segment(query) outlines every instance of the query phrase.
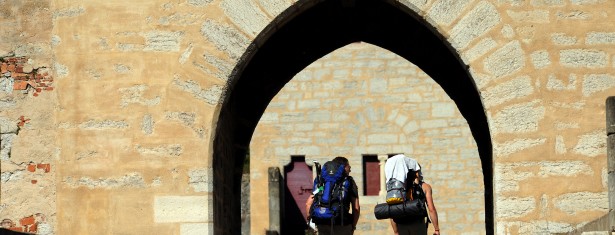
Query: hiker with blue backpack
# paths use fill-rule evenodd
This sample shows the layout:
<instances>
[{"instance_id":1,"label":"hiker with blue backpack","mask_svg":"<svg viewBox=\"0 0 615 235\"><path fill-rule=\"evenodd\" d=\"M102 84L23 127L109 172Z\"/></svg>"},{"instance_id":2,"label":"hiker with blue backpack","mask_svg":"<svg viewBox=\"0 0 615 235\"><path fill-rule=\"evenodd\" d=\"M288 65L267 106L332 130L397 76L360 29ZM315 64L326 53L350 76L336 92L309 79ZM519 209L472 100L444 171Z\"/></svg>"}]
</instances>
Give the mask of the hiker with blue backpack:
<instances>
[{"instance_id":1,"label":"hiker with blue backpack","mask_svg":"<svg viewBox=\"0 0 615 235\"><path fill-rule=\"evenodd\" d=\"M437 211L433 202L432 190L431 185L424 182L422 177L421 168L417 161L402 154L398 154L388 159L385 165L385 174L387 185L387 203L377 205L375 209L375 214L377 219L388 218L394 231L395 235L426 235L429 223L433 223L434 229L434 235L439 235L440 233Z\"/></svg>"},{"instance_id":2,"label":"hiker with blue backpack","mask_svg":"<svg viewBox=\"0 0 615 235\"><path fill-rule=\"evenodd\" d=\"M314 182L314 190L306 202L306 208L308 219L308 224L311 220L315 224L319 235L350 235L354 234L360 213L360 209L357 185L354 180L349 174L351 171L351 167L347 158L343 157L337 157L321 166L315 161L317 176Z\"/></svg>"}]
</instances>

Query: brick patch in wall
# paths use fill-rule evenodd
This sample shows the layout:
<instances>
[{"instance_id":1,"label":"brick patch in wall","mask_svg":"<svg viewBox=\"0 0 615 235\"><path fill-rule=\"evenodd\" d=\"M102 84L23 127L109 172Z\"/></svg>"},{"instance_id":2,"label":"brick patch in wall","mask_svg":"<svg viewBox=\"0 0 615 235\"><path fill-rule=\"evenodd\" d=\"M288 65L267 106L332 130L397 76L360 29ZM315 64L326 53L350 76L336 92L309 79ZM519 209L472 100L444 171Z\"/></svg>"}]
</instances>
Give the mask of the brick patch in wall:
<instances>
[{"instance_id":1,"label":"brick patch in wall","mask_svg":"<svg viewBox=\"0 0 615 235\"><path fill-rule=\"evenodd\" d=\"M19 232L32 233L36 233L47 234L51 232L51 228L49 224L46 223L46 217L41 213L37 213L32 215L24 217L18 220L19 226L12 220L7 218L3 219L1 223L0 222L0 227L10 230Z\"/></svg>"},{"instance_id":2,"label":"brick patch in wall","mask_svg":"<svg viewBox=\"0 0 615 235\"><path fill-rule=\"evenodd\" d=\"M36 165L34 164L30 164L26 167L27 171L31 172L35 172L36 170Z\"/></svg>"},{"instance_id":3,"label":"brick patch in wall","mask_svg":"<svg viewBox=\"0 0 615 235\"><path fill-rule=\"evenodd\" d=\"M26 170L30 172L34 172L38 170L37 169L43 170L45 174L46 173L49 173L51 169L51 167L49 163L41 163L37 164L33 163L31 163L26 166Z\"/></svg>"},{"instance_id":4,"label":"brick patch in wall","mask_svg":"<svg viewBox=\"0 0 615 235\"><path fill-rule=\"evenodd\" d=\"M54 89L53 84L53 78L48 72L46 67L34 68L28 64L28 57L19 57L10 56L6 57L0 57L0 90L4 90L8 92L11 89L6 87L6 84L12 84L12 91L21 91L24 93L28 93L29 91L33 91L33 96L38 96L43 91L51 91ZM2 87L3 83L5 87Z\"/></svg>"},{"instance_id":5,"label":"brick patch in wall","mask_svg":"<svg viewBox=\"0 0 615 235\"><path fill-rule=\"evenodd\" d=\"M51 168L50 169L50 164L37 164L37 169L41 169L44 170L45 173L49 173Z\"/></svg>"},{"instance_id":6,"label":"brick patch in wall","mask_svg":"<svg viewBox=\"0 0 615 235\"><path fill-rule=\"evenodd\" d=\"M19 121L17 124L18 127L23 127L26 123L30 121L32 119L27 119L23 116L20 116Z\"/></svg>"},{"instance_id":7,"label":"brick patch in wall","mask_svg":"<svg viewBox=\"0 0 615 235\"><path fill-rule=\"evenodd\" d=\"M33 173L37 171L44 171L44 173L49 173L51 169L51 168L50 164L46 163L45 164L39 163L40 164L31 163L26 166L26 170ZM37 184L39 180L33 179L31 181L32 184Z\"/></svg>"}]
</instances>

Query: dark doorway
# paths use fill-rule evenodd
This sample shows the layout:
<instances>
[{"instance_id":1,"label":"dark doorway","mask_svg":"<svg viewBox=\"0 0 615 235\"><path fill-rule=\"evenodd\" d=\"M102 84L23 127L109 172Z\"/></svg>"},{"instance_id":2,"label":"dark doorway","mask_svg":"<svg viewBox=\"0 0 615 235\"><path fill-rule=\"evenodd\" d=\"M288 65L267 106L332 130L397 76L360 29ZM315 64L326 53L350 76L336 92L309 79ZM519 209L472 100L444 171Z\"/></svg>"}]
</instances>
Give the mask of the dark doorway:
<instances>
[{"instance_id":1,"label":"dark doorway","mask_svg":"<svg viewBox=\"0 0 615 235\"><path fill-rule=\"evenodd\" d=\"M386 182L380 182L380 163L377 155L364 155L363 158L364 186L363 184L364 194L362 195L371 196L375 196L379 195L381 184L384 184Z\"/></svg>"},{"instance_id":2,"label":"dark doorway","mask_svg":"<svg viewBox=\"0 0 615 235\"><path fill-rule=\"evenodd\" d=\"M215 132L213 161L214 177L214 234L240 234L240 198L235 195L240 195L241 167L253 133L258 122L270 101L293 76L314 61L334 50L354 42L362 41L381 47L399 55L416 65L436 81L456 104L461 113L467 121L478 146L484 178L484 186L486 231L489 235L494 233L492 145L485 112L478 92L465 64L461 60L456 52L442 36L418 15L397 2L380 0L352 0L312 1L306 0L297 3L278 16L255 40L248 48L229 78L228 89L224 95Z\"/></svg>"},{"instance_id":3,"label":"dark doorway","mask_svg":"<svg viewBox=\"0 0 615 235\"><path fill-rule=\"evenodd\" d=\"M307 217L305 203L309 196L311 195L313 186L312 174L312 170L305 162L305 157L298 157L291 157L291 163L284 167L285 194L284 195L284 209L283 216L281 223L283 234L305 234L305 230L307 229Z\"/></svg>"}]
</instances>

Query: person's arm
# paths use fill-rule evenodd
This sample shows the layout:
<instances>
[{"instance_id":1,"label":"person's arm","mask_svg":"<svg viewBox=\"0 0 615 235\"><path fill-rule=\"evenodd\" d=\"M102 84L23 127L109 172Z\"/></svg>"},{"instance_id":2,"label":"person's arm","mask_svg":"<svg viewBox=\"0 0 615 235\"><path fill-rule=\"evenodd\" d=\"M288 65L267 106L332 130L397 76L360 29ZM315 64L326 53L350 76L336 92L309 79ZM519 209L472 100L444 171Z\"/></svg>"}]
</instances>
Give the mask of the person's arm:
<instances>
[{"instance_id":1,"label":"person's arm","mask_svg":"<svg viewBox=\"0 0 615 235\"><path fill-rule=\"evenodd\" d=\"M440 230L438 220L438 216L436 208L433 202L432 189L430 185L426 183L424 183L422 187L425 193L428 208L431 221L433 224L435 230L434 235L439 235L440 234Z\"/></svg>"},{"instance_id":2,"label":"person's arm","mask_svg":"<svg viewBox=\"0 0 615 235\"><path fill-rule=\"evenodd\" d=\"M392 227L393 229L394 235L398 235L397 225L396 224L393 219L389 219Z\"/></svg>"},{"instance_id":3,"label":"person's arm","mask_svg":"<svg viewBox=\"0 0 615 235\"><path fill-rule=\"evenodd\" d=\"M314 197L314 195L310 195L307 200L306 203L306 209L307 219L309 222L310 218L310 210L313 203Z\"/></svg>"},{"instance_id":4,"label":"person's arm","mask_svg":"<svg viewBox=\"0 0 615 235\"><path fill-rule=\"evenodd\" d=\"M356 228L360 215L360 206L359 199L358 197L354 197L351 201L352 206L353 224L353 231L355 227Z\"/></svg>"},{"instance_id":5,"label":"person's arm","mask_svg":"<svg viewBox=\"0 0 615 235\"><path fill-rule=\"evenodd\" d=\"M358 189L356 183L352 177L348 177L351 184L350 195L351 209L353 217L353 234L355 229L359 219L360 215L360 207Z\"/></svg>"}]
</instances>

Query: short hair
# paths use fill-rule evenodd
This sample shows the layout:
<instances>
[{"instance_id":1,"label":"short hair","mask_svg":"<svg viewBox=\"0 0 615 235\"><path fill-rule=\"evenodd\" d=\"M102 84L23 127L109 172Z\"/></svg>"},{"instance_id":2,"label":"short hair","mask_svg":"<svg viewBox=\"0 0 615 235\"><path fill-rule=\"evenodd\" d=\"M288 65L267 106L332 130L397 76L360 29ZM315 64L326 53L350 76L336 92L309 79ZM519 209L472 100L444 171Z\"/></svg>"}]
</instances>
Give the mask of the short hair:
<instances>
[{"instance_id":1,"label":"short hair","mask_svg":"<svg viewBox=\"0 0 615 235\"><path fill-rule=\"evenodd\" d=\"M347 158L340 156L336 157L331 161L335 162L345 165L349 165L349 160Z\"/></svg>"}]
</instances>

